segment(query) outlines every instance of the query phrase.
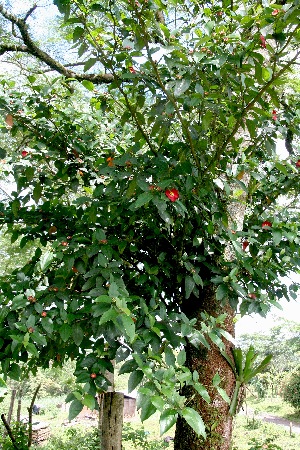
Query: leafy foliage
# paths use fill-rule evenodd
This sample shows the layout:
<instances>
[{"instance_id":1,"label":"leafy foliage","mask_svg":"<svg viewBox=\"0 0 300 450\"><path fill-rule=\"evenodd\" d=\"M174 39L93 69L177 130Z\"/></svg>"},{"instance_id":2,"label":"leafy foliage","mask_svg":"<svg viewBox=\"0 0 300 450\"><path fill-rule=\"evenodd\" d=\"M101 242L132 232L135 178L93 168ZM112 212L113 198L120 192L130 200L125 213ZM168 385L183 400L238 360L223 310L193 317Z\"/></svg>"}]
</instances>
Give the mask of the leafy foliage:
<instances>
[{"instance_id":1,"label":"leafy foliage","mask_svg":"<svg viewBox=\"0 0 300 450\"><path fill-rule=\"evenodd\" d=\"M299 102L295 95L290 107L280 86L299 55L298 6L291 2L273 8L271 4L199 4L195 2L125 1L55 0L70 41L78 54L77 62L84 63L82 72L71 71L45 52L41 52L30 37L26 21L32 11L22 20L6 12L0 3L1 16L18 28L26 48L12 35L9 43L1 45L1 53L18 50L33 55L64 77L30 74L16 81L1 79L0 107L3 119L1 131L24 144L16 153L6 147L7 164L3 175L13 177L15 185L11 200L0 203L1 224L6 226L13 242L20 238L20 246L35 245L32 258L22 267L1 278L0 348L2 373L16 380L39 366L60 365L69 357L76 360L76 377L81 386L69 397L74 414L98 392L107 390L106 371L113 371L111 361L124 362L120 373L130 373L129 390L139 387L139 402L143 420L160 410L162 431L166 431L180 415L185 418L198 435L205 436L205 426L199 414L186 405L181 387L190 385L209 403L209 396L197 373L186 367L185 344L210 349L210 341L224 350L223 316L217 317L227 303L242 313L258 312L264 315L281 298L296 298L297 286L285 287L279 278L299 265L299 212L294 204L281 206L277 201L281 194L297 198L299 191L299 150L293 147L289 158L281 161L276 152L276 135L299 135ZM213 318L201 311L201 297L211 288L219 305Z\"/></svg>"},{"instance_id":2,"label":"leafy foliage","mask_svg":"<svg viewBox=\"0 0 300 450\"><path fill-rule=\"evenodd\" d=\"M283 399L292 406L298 411L300 411L300 397L299 393L300 387L300 371L299 367L297 371L296 369L290 376L284 387L283 394Z\"/></svg>"}]
</instances>

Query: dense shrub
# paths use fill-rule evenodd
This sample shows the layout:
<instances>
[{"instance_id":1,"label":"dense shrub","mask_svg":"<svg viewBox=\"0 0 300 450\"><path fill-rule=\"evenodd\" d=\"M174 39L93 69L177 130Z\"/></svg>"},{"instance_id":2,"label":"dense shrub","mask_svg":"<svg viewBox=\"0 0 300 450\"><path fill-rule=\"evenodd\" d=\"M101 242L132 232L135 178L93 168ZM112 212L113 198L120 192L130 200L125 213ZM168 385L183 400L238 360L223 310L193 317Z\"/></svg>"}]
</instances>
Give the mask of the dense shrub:
<instances>
[{"instance_id":1,"label":"dense shrub","mask_svg":"<svg viewBox=\"0 0 300 450\"><path fill-rule=\"evenodd\" d=\"M15 422L10 425L10 427L13 435L15 439L15 446L12 442L9 436L4 433L4 429L2 426L0 429L0 450L14 450L18 447L18 450L28 450L28 438L27 429L26 425L19 422Z\"/></svg>"},{"instance_id":2,"label":"dense shrub","mask_svg":"<svg viewBox=\"0 0 300 450\"><path fill-rule=\"evenodd\" d=\"M51 437L47 444L43 446L43 450L95 450L100 450L100 443L98 435L98 431L96 428L88 429L78 426L72 427L66 429L62 435L56 436Z\"/></svg>"},{"instance_id":3,"label":"dense shrub","mask_svg":"<svg viewBox=\"0 0 300 450\"><path fill-rule=\"evenodd\" d=\"M299 367L296 371L291 374L283 389L283 395L284 401L285 401L295 408L296 410L300 412L300 369Z\"/></svg>"},{"instance_id":4,"label":"dense shrub","mask_svg":"<svg viewBox=\"0 0 300 450\"><path fill-rule=\"evenodd\" d=\"M157 440L152 440L148 438L150 433L144 430L144 426L137 429L134 429L131 424L127 423L123 425L122 442L123 446L125 450L132 448L139 450L141 449L146 450L161 450L165 448L169 448L169 443L162 440L163 439ZM127 443L130 444L130 447L126 446Z\"/></svg>"}]
</instances>

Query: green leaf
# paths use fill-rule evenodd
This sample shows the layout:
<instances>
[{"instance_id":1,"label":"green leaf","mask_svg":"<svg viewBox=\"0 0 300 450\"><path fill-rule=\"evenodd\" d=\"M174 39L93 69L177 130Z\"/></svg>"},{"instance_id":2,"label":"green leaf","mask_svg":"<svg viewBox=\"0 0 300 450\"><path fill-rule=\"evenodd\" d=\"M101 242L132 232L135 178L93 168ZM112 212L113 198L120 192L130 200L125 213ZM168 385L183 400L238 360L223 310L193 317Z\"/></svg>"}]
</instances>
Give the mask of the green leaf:
<instances>
[{"instance_id":1,"label":"green leaf","mask_svg":"<svg viewBox=\"0 0 300 450\"><path fill-rule=\"evenodd\" d=\"M189 407L185 407L182 411L181 413L184 418L187 422L193 429L197 435L200 435L206 438L205 426L203 421L201 417L198 412L193 409Z\"/></svg>"},{"instance_id":2,"label":"green leaf","mask_svg":"<svg viewBox=\"0 0 300 450\"><path fill-rule=\"evenodd\" d=\"M87 89L92 92L92 90L93 92L95 88L93 83L92 82L87 80L84 80L81 82L83 86Z\"/></svg>"},{"instance_id":3,"label":"green leaf","mask_svg":"<svg viewBox=\"0 0 300 450\"><path fill-rule=\"evenodd\" d=\"M96 59L98 58L91 58L85 62L84 67L84 72L86 72L96 64L98 60Z\"/></svg>"},{"instance_id":4,"label":"green leaf","mask_svg":"<svg viewBox=\"0 0 300 450\"><path fill-rule=\"evenodd\" d=\"M80 345L83 339L84 335L83 331L81 327L78 323L75 323L72 327L72 336L74 341L77 346L81 346Z\"/></svg>"},{"instance_id":5,"label":"green leaf","mask_svg":"<svg viewBox=\"0 0 300 450\"><path fill-rule=\"evenodd\" d=\"M20 295L15 296L12 301L11 310L14 311L18 309L23 308L25 307L27 303L27 298L22 294L18 294Z\"/></svg>"},{"instance_id":6,"label":"green leaf","mask_svg":"<svg viewBox=\"0 0 300 450\"><path fill-rule=\"evenodd\" d=\"M129 339L129 340L131 344L134 340L135 336L135 325L133 320L131 317L124 314L122 314L121 318L122 322L125 332Z\"/></svg>"},{"instance_id":7,"label":"green leaf","mask_svg":"<svg viewBox=\"0 0 300 450\"><path fill-rule=\"evenodd\" d=\"M82 401L83 405L87 406L90 410L94 410L96 405L95 397L93 395L89 394L85 394Z\"/></svg>"},{"instance_id":8,"label":"green leaf","mask_svg":"<svg viewBox=\"0 0 300 450\"><path fill-rule=\"evenodd\" d=\"M11 204L12 211L14 216L17 217L19 212L20 206L20 201L18 200L14 200Z\"/></svg>"},{"instance_id":9,"label":"green leaf","mask_svg":"<svg viewBox=\"0 0 300 450\"><path fill-rule=\"evenodd\" d=\"M17 381L19 381L22 373L21 370L21 368L15 363L12 363L8 372L8 376L14 380Z\"/></svg>"},{"instance_id":10,"label":"green leaf","mask_svg":"<svg viewBox=\"0 0 300 450\"><path fill-rule=\"evenodd\" d=\"M31 343L28 343L26 346L26 348L27 352L32 354L34 357L38 357L39 355L39 353L35 345Z\"/></svg>"},{"instance_id":11,"label":"green leaf","mask_svg":"<svg viewBox=\"0 0 300 450\"><path fill-rule=\"evenodd\" d=\"M219 394L223 399L226 403L230 404L231 401L229 397L224 389L218 386L216 388Z\"/></svg>"},{"instance_id":12,"label":"green leaf","mask_svg":"<svg viewBox=\"0 0 300 450\"><path fill-rule=\"evenodd\" d=\"M186 276L185 279L185 297L187 300L190 296L195 286L195 282L193 278L190 276Z\"/></svg>"},{"instance_id":13,"label":"green leaf","mask_svg":"<svg viewBox=\"0 0 300 450\"><path fill-rule=\"evenodd\" d=\"M161 414L160 419L160 435L162 435L175 425L176 421L177 421L178 415L177 411L173 409L167 409Z\"/></svg>"},{"instance_id":14,"label":"green leaf","mask_svg":"<svg viewBox=\"0 0 300 450\"><path fill-rule=\"evenodd\" d=\"M107 322L112 321L114 322L115 320L119 315L119 314L114 307L111 307L108 311L104 312L100 319L99 324L101 325Z\"/></svg>"},{"instance_id":15,"label":"green leaf","mask_svg":"<svg viewBox=\"0 0 300 450\"><path fill-rule=\"evenodd\" d=\"M195 382L194 385L194 387L197 391L207 403L210 403L211 400L207 390L206 389L201 383L197 382Z\"/></svg>"},{"instance_id":16,"label":"green leaf","mask_svg":"<svg viewBox=\"0 0 300 450\"><path fill-rule=\"evenodd\" d=\"M150 398L143 395L143 397L142 395L143 400L141 408L141 421L143 422L156 412L156 410L155 406L151 403L151 399Z\"/></svg>"},{"instance_id":17,"label":"green leaf","mask_svg":"<svg viewBox=\"0 0 300 450\"><path fill-rule=\"evenodd\" d=\"M69 421L73 420L74 418L78 416L78 414L82 411L83 407L83 403L80 401L76 399L71 402L69 410L69 415L68 417Z\"/></svg>"},{"instance_id":18,"label":"green leaf","mask_svg":"<svg viewBox=\"0 0 300 450\"><path fill-rule=\"evenodd\" d=\"M136 361L132 359L127 361L121 366L121 367L119 370L119 375L127 373L130 373L136 369L137 369L138 365Z\"/></svg>"},{"instance_id":19,"label":"green leaf","mask_svg":"<svg viewBox=\"0 0 300 450\"><path fill-rule=\"evenodd\" d=\"M225 284L220 284L217 289L216 292L216 299L219 301L223 300L223 299L227 298L229 290L228 291L228 286Z\"/></svg>"},{"instance_id":20,"label":"green leaf","mask_svg":"<svg viewBox=\"0 0 300 450\"><path fill-rule=\"evenodd\" d=\"M44 335L43 335L36 331L30 334L31 338L36 344L45 346L47 345L47 341Z\"/></svg>"},{"instance_id":21,"label":"green leaf","mask_svg":"<svg viewBox=\"0 0 300 450\"><path fill-rule=\"evenodd\" d=\"M2 148L0 146L0 159L4 159L6 156L6 151Z\"/></svg>"},{"instance_id":22,"label":"green leaf","mask_svg":"<svg viewBox=\"0 0 300 450\"><path fill-rule=\"evenodd\" d=\"M191 80L186 78L182 78L184 79L178 80L175 83L174 92L174 96L177 97L181 96L189 87L191 83Z\"/></svg>"},{"instance_id":23,"label":"green leaf","mask_svg":"<svg viewBox=\"0 0 300 450\"><path fill-rule=\"evenodd\" d=\"M52 319L51 319L47 317L43 317L41 320L41 324L44 330L50 335L53 333L53 323Z\"/></svg>"},{"instance_id":24,"label":"green leaf","mask_svg":"<svg viewBox=\"0 0 300 450\"><path fill-rule=\"evenodd\" d=\"M174 366L175 364L175 356L171 348L170 347L166 347L164 352L165 354L165 361L168 366Z\"/></svg>"},{"instance_id":25,"label":"green leaf","mask_svg":"<svg viewBox=\"0 0 300 450\"><path fill-rule=\"evenodd\" d=\"M73 42L75 42L80 39L84 32L84 28L80 27L81 26L76 26L73 32Z\"/></svg>"},{"instance_id":26,"label":"green leaf","mask_svg":"<svg viewBox=\"0 0 300 450\"><path fill-rule=\"evenodd\" d=\"M144 376L144 373L140 370L138 369L131 373L128 380L128 391L129 393L133 391L141 382Z\"/></svg>"},{"instance_id":27,"label":"green leaf","mask_svg":"<svg viewBox=\"0 0 300 450\"><path fill-rule=\"evenodd\" d=\"M43 272L47 271L46 270L52 262L54 258L54 254L52 252L46 251L41 257L39 263L40 270Z\"/></svg>"},{"instance_id":28,"label":"green leaf","mask_svg":"<svg viewBox=\"0 0 300 450\"><path fill-rule=\"evenodd\" d=\"M177 361L178 365L184 366L183 365L185 364L186 360L186 353L184 349L183 349L181 350L180 350L177 356Z\"/></svg>"},{"instance_id":29,"label":"green leaf","mask_svg":"<svg viewBox=\"0 0 300 450\"><path fill-rule=\"evenodd\" d=\"M277 245L281 242L282 238L282 232L278 230L272 230L273 241L275 245Z\"/></svg>"},{"instance_id":30,"label":"green leaf","mask_svg":"<svg viewBox=\"0 0 300 450\"><path fill-rule=\"evenodd\" d=\"M150 192L143 192L143 193L139 195L136 201L131 205L129 209L132 210L133 210L137 209L146 204L153 198L153 194Z\"/></svg>"},{"instance_id":31,"label":"green leaf","mask_svg":"<svg viewBox=\"0 0 300 450\"><path fill-rule=\"evenodd\" d=\"M36 184L33 190L33 194L32 195L35 202L38 203L41 197L42 191L43 190L41 184L39 183L37 184Z\"/></svg>"},{"instance_id":32,"label":"green leaf","mask_svg":"<svg viewBox=\"0 0 300 450\"><path fill-rule=\"evenodd\" d=\"M71 326L65 323L65 324L62 325L59 330L60 336L63 341L63 342L67 342L71 335L72 334L72 330Z\"/></svg>"}]
</instances>

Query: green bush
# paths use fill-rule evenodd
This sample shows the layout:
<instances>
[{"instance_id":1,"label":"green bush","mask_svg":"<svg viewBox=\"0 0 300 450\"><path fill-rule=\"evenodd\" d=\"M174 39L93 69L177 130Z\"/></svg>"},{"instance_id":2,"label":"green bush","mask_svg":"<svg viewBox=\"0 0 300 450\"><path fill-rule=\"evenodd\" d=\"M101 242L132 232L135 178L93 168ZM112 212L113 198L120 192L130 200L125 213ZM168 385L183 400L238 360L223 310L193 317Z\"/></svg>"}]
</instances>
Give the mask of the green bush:
<instances>
[{"instance_id":1,"label":"green bush","mask_svg":"<svg viewBox=\"0 0 300 450\"><path fill-rule=\"evenodd\" d=\"M92 429L88 429L81 427L77 426L73 427L67 428L63 434L59 436L54 436L50 438L46 445L43 445L43 450L95 450L100 450L100 443L96 427Z\"/></svg>"},{"instance_id":2,"label":"green bush","mask_svg":"<svg viewBox=\"0 0 300 450\"><path fill-rule=\"evenodd\" d=\"M28 436L27 427L25 424L18 422L12 422L10 426L12 433L15 439L18 450L28 450ZM16 447L13 444L9 436L7 435L4 436L4 428L1 427L0 432L0 450L15 450Z\"/></svg>"},{"instance_id":3,"label":"green bush","mask_svg":"<svg viewBox=\"0 0 300 450\"><path fill-rule=\"evenodd\" d=\"M298 368L297 371L293 372L290 376L284 387L283 392L283 399L292 406L298 411L300 412L300 368Z\"/></svg>"},{"instance_id":4,"label":"green bush","mask_svg":"<svg viewBox=\"0 0 300 450\"><path fill-rule=\"evenodd\" d=\"M250 446L248 450L283 450L282 447L280 447L272 442L275 440L272 438L268 438L263 441L262 440L258 440L254 438L252 438L249 443L248 445Z\"/></svg>"},{"instance_id":5,"label":"green bush","mask_svg":"<svg viewBox=\"0 0 300 450\"><path fill-rule=\"evenodd\" d=\"M126 443L131 444L130 448L148 450L160 450L164 448L169 448L169 443L165 442L162 440L149 440L149 435L150 433L144 430L144 426L134 430L131 424L126 423L123 425L122 442L124 450L127 450Z\"/></svg>"}]
</instances>

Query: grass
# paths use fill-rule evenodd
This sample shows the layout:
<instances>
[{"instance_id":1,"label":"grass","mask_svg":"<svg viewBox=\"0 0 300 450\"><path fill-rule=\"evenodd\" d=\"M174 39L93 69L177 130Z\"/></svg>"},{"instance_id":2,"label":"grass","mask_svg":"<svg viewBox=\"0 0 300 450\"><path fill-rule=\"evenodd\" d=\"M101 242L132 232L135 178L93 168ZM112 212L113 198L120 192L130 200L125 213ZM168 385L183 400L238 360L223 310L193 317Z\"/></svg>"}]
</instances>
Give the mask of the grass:
<instances>
[{"instance_id":1,"label":"grass","mask_svg":"<svg viewBox=\"0 0 300 450\"><path fill-rule=\"evenodd\" d=\"M255 439L259 441L263 444L267 438L272 438L276 444L284 450L299 450L300 446L300 433L293 433L281 426L265 422L259 419L257 414L264 412L287 419L295 424L300 424L300 415L295 413L294 409L284 402L278 397L274 398L258 399L250 396L247 400L248 416L239 416L235 418L232 450L249 450L251 447L250 443L251 439ZM135 417L129 420L125 418L125 424L130 424L130 432L136 436L136 440L124 441L123 445L125 450L134 450L143 448L143 450L161 449L164 445L159 430L159 413L155 414L142 424L138 412ZM43 413L38 416L34 415L34 421L44 421L49 423L52 435L63 440L66 434L66 428L61 426L62 422L68 424L67 418L68 414L67 408L64 408L64 396L61 397L41 398L35 402L43 407ZM82 424L74 423L75 428L85 427L86 430L97 425L97 421L86 421ZM27 408L31 400L24 398L22 405L22 416L28 416ZM9 399L7 398L1 408L3 412L7 412L9 403ZM169 436L174 436L175 430L175 426L166 434ZM146 439L144 445L139 444L144 435ZM171 442L167 448L171 450L174 448ZM57 407L58 404L63 404L62 408ZM262 446L254 448L264 448Z\"/></svg>"},{"instance_id":2,"label":"grass","mask_svg":"<svg viewBox=\"0 0 300 450\"><path fill-rule=\"evenodd\" d=\"M247 400L247 405L252 409L258 411L263 411L268 413L291 421L295 423L300 424L300 416L299 412L295 412L294 408L283 401L281 397L277 397L260 399L253 397L249 397Z\"/></svg>"},{"instance_id":3,"label":"grass","mask_svg":"<svg viewBox=\"0 0 300 450\"><path fill-rule=\"evenodd\" d=\"M290 431L283 427L273 424L264 422L261 420L249 418L242 416L238 416L235 420L233 436L233 446L232 450L249 450L249 443L251 439L255 439L263 443L269 438L272 438L276 444L284 450L299 450L300 446L300 433L290 435Z\"/></svg>"}]
</instances>

